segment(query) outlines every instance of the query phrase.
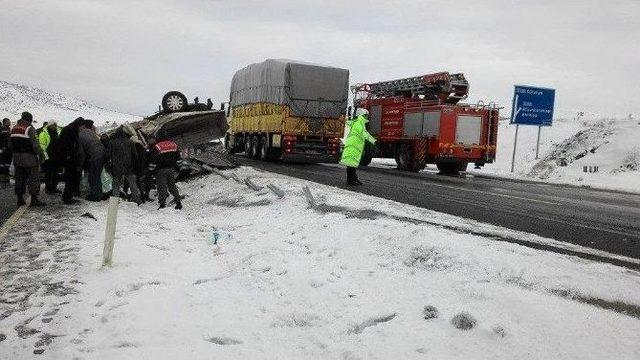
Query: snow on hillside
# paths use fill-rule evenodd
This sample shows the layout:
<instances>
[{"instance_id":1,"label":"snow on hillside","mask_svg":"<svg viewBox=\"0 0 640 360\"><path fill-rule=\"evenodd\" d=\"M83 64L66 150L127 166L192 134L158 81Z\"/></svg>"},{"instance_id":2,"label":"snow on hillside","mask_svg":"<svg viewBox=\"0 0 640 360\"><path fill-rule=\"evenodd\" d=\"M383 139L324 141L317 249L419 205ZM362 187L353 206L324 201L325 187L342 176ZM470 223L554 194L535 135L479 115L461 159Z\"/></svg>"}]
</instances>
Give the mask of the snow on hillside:
<instances>
[{"instance_id":1,"label":"snow on hillside","mask_svg":"<svg viewBox=\"0 0 640 360\"><path fill-rule=\"evenodd\" d=\"M468 173L476 175L487 175L528 180L586 186L597 188L628 191L640 193L640 121L632 119L619 119L594 118L586 120L564 119L555 119L552 127L543 127L541 133L539 159L535 160L536 143L538 127L532 126L520 126L518 138L514 173L510 172L515 130L515 125L510 125L508 119L501 120L499 124L497 158L495 163L486 165L480 169L474 169L473 164L469 164ZM388 168L396 168L395 159L373 159L373 166ZM598 172L583 172L584 167L598 167ZM424 171L437 172L436 166L429 164Z\"/></svg>"},{"instance_id":2,"label":"snow on hillside","mask_svg":"<svg viewBox=\"0 0 640 360\"><path fill-rule=\"evenodd\" d=\"M130 122L140 120L139 116L121 113L96 106L83 100L27 86L6 82L0 80L0 118L8 118L15 122L23 111L29 111L34 115L34 119L40 124L44 121L49 121L53 120L64 125L81 116L95 121L98 126L103 126L118 123Z\"/></svg>"},{"instance_id":3,"label":"snow on hillside","mask_svg":"<svg viewBox=\"0 0 640 360\"><path fill-rule=\"evenodd\" d=\"M539 160L535 159L536 140L538 127L520 126L518 137L514 174L510 173L515 127L507 121L501 121L499 128L497 159L496 163L486 165L482 170L470 170L476 174L496 174L502 176L552 182L640 192L640 121L631 119L592 119L586 120L564 119L555 119L552 127L543 128L541 134ZM598 166L598 172L583 172L585 166L590 167Z\"/></svg>"},{"instance_id":4,"label":"snow on hillside","mask_svg":"<svg viewBox=\"0 0 640 360\"><path fill-rule=\"evenodd\" d=\"M637 271L493 240L493 235L552 243L556 241L436 212L250 168L224 172L250 178L258 185L276 184L287 193L281 200L266 188L257 192L238 182L213 175L178 185L187 196L184 210L157 209L156 204L121 203L118 217L113 267L99 270L107 208L102 204L84 203L76 207L59 207L50 212L28 211L0 248L0 262L7 264L0 315L0 358L17 360L38 358L59 359L473 359L638 359L640 352L640 277ZM318 206L309 209L301 186L311 187ZM95 219L79 216L88 211ZM580 252L580 246L567 245Z\"/></svg>"}]
</instances>

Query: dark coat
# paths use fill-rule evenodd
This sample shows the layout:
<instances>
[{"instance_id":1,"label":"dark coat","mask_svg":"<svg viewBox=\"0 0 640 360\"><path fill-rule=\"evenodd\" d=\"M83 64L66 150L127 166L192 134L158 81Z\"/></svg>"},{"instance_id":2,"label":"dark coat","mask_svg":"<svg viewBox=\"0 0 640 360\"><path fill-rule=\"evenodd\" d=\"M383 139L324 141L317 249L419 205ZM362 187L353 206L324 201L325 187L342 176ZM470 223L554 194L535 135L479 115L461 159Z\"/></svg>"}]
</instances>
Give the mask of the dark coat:
<instances>
[{"instance_id":1,"label":"dark coat","mask_svg":"<svg viewBox=\"0 0 640 360\"><path fill-rule=\"evenodd\" d=\"M59 145L60 149L59 154L60 158L55 160L57 160L66 167L74 167L79 169L82 165L82 160L79 146L78 137L79 128L84 124L85 120L82 118L77 118L70 124L64 127L61 132L59 138Z\"/></svg>"},{"instance_id":2,"label":"dark coat","mask_svg":"<svg viewBox=\"0 0 640 360\"><path fill-rule=\"evenodd\" d=\"M19 167L38 167L40 163L45 157L38 141L35 128L30 124L32 123L21 119L12 130L9 142L9 148L12 153L14 166ZM28 132L28 138L21 137L22 132Z\"/></svg>"},{"instance_id":3,"label":"dark coat","mask_svg":"<svg viewBox=\"0 0 640 360\"><path fill-rule=\"evenodd\" d=\"M60 159L60 143L58 129L56 126L49 126L45 129L49 135L49 144L46 149L46 152L49 158L55 161L54 159Z\"/></svg>"},{"instance_id":4,"label":"dark coat","mask_svg":"<svg viewBox=\"0 0 640 360\"><path fill-rule=\"evenodd\" d=\"M174 168L179 160L181 160L181 156L180 151L178 145L174 142L170 140L165 140L157 143L153 146L151 150L151 154L150 163L155 164L158 169Z\"/></svg>"},{"instance_id":5,"label":"dark coat","mask_svg":"<svg viewBox=\"0 0 640 360\"><path fill-rule=\"evenodd\" d=\"M119 128L109 142L106 156L109 163L109 168L113 176L116 176L136 174L138 163L137 151L134 143L122 128Z\"/></svg>"},{"instance_id":6,"label":"dark coat","mask_svg":"<svg viewBox=\"0 0 640 360\"><path fill-rule=\"evenodd\" d=\"M82 126L79 130L79 135L78 140L83 154L85 162L102 161L105 153L105 149L97 134L92 130Z\"/></svg>"},{"instance_id":7,"label":"dark coat","mask_svg":"<svg viewBox=\"0 0 640 360\"><path fill-rule=\"evenodd\" d=\"M11 152L9 148L10 128L6 127L0 125L0 164L10 164L12 160Z\"/></svg>"}]
</instances>

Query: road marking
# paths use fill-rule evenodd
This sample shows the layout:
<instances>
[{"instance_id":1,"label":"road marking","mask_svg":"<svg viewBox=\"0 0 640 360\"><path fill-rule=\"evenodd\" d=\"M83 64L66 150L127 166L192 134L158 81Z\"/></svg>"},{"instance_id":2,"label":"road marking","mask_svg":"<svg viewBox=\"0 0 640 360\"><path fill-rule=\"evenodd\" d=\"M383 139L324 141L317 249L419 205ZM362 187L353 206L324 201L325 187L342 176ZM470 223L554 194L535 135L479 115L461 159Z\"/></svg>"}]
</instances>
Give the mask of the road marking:
<instances>
[{"instance_id":1,"label":"road marking","mask_svg":"<svg viewBox=\"0 0 640 360\"><path fill-rule=\"evenodd\" d=\"M0 241L3 241L5 237L9 232L11 229L19 219L25 212L27 210L27 206L26 205L22 205L17 209L16 210L12 215L0 228Z\"/></svg>"},{"instance_id":2,"label":"road marking","mask_svg":"<svg viewBox=\"0 0 640 360\"><path fill-rule=\"evenodd\" d=\"M540 200L527 197L523 197L512 195L503 194L485 191L470 189L454 186L438 184L429 181L429 185L440 187L447 188L455 190L464 191L475 193L481 193L481 194L498 196L506 198L509 198L523 200L550 205L560 205L560 202ZM340 167L336 164L320 164L324 166L335 167ZM428 181L428 179L422 179L420 180L424 180ZM420 177L415 178L420 179ZM390 174L386 174L389 175L394 175Z\"/></svg>"}]
</instances>

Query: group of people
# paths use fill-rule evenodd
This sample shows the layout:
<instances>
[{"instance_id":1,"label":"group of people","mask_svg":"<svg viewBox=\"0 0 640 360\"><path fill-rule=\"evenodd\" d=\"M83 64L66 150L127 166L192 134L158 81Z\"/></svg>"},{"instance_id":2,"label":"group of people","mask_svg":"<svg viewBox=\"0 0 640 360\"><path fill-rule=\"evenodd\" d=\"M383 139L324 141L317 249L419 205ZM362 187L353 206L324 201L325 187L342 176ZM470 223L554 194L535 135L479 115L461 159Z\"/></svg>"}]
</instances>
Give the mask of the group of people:
<instances>
[{"instance_id":1,"label":"group of people","mask_svg":"<svg viewBox=\"0 0 640 360\"><path fill-rule=\"evenodd\" d=\"M37 129L33 125L33 115L24 111L13 128L9 119L3 119L0 137L0 182L9 183L9 173L12 162L14 167L15 191L18 206L26 205L25 196L28 190L31 206L42 206L46 204L39 199L42 178L40 173L44 173L45 193L50 194L62 194L62 201L66 204L74 204L79 202L75 197L80 196L82 173L86 175L87 182L86 201L99 201L107 199L109 195L123 197L138 204L151 201L149 194L155 173L159 207L164 209L169 192L174 197L176 210L182 208L182 199L176 186L174 169L180 158L180 152L176 143L168 139L143 139L123 126L118 127L112 136L99 136L93 121L80 117L63 127L54 122L48 123ZM58 187L63 180L64 187L61 192ZM106 183L109 178L111 183L110 192Z\"/></svg>"}]
</instances>

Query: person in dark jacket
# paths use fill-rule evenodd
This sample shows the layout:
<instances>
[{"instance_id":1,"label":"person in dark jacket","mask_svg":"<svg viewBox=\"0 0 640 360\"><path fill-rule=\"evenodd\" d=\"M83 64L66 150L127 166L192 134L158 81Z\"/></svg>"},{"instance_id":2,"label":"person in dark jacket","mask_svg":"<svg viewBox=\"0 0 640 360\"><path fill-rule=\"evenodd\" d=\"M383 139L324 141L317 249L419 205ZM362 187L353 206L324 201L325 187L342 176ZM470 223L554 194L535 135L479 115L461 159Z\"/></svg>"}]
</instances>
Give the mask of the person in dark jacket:
<instances>
[{"instance_id":1,"label":"person in dark jacket","mask_svg":"<svg viewBox=\"0 0 640 360\"><path fill-rule=\"evenodd\" d=\"M85 125L80 127L78 140L81 148L81 152L84 156L84 168L87 173L88 178L89 190L87 197L87 201L101 201L102 197L102 186L101 175L104 163L105 153L105 149L96 132L96 130L91 120L86 120Z\"/></svg>"},{"instance_id":2,"label":"person in dark jacket","mask_svg":"<svg viewBox=\"0 0 640 360\"><path fill-rule=\"evenodd\" d=\"M42 149L46 156L46 159L42 165L42 170L45 175L45 192L48 194L55 194L60 192L57 188L59 181L59 175L61 167L59 163L60 153L59 136L61 129L56 123L52 123L47 126L45 130L40 133L39 138L39 142Z\"/></svg>"},{"instance_id":3,"label":"person in dark jacket","mask_svg":"<svg viewBox=\"0 0 640 360\"><path fill-rule=\"evenodd\" d=\"M8 118L4 118L0 127L0 184L8 184L10 180L10 166L12 161L12 157L11 152L9 148L9 143L11 128L11 123Z\"/></svg>"},{"instance_id":4,"label":"person in dark jacket","mask_svg":"<svg viewBox=\"0 0 640 360\"><path fill-rule=\"evenodd\" d=\"M85 118L79 117L70 124L64 127L61 132L59 137L60 153L59 163L64 167L65 179L65 185L62 197L64 204L73 204L79 202L73 199L74 195L79 195L79 188L81 176L82 161L78 139L79 128L85 123Z\"/></svg>"},{"instance_id":5,"label":"person in dark jacket","mask_svg":"<svg viewBox=\"0 0 640 360\"><path fill-rule=\"evenodd\" d=\"M140 194L137 186L136 175L137 152L134 143L125 129L121 126L115 132L109 142L109 146L107 150L107 157L113 180L112 187L112 196L119 196L124 180L126 180L128 185L131 190L131 199L139 205L141 203L140 198Z\"/></svg>"},{"instance_id":6,"label":"person in dark jacket","mask_svg":"<svg viewBox=\"0 0 640 360\"><path fill-rule=\"evenodd\" d=\"M175 174L174 169L181 158L180 152L176 143L165 137L159 137L159 142L151 138L149 142L152 146L150 162L151 166L155 165L156 177L156 183L158 192L159 208L161 209L166 207L166 200L169 191L173 197L176 203L175 209L182 209L181 197L177 188L175 180Z\"/></svg>"},{"instance_id":7,"label":"person in dark jacket","mask_svg":"<svg viewBox=\"0 0 640 360\"><path fill-rule=\"evenodd\" d=\"M136 176L138 188L140 192L140 197L142 202L151 201L149 197L150 186L149 175L149 152L147 147L143 143L138 136L132 136L131 139L134 143L136 148L137 153L136 172Z\"/></svg>"},{"instance_id":8,"label":"person in dark jacket","mask_svg":"<svg viewBox=\"0 0 640 360\"><path fill-rule=\"evenodd\" d=\"M26 191L27 181L29 185L29 192L31 196L30 206L42 206L46 204L38 200L40 188L40 178L39 167L45 156L39 144L36 133L36 129L32 126L33 118L29 112L23 112L20 119L15 126L11 129L9 145L12 152L15 171L15 191L17 198L17 206L25 205L24 195Z\"/></svg>"}]
</instances>

